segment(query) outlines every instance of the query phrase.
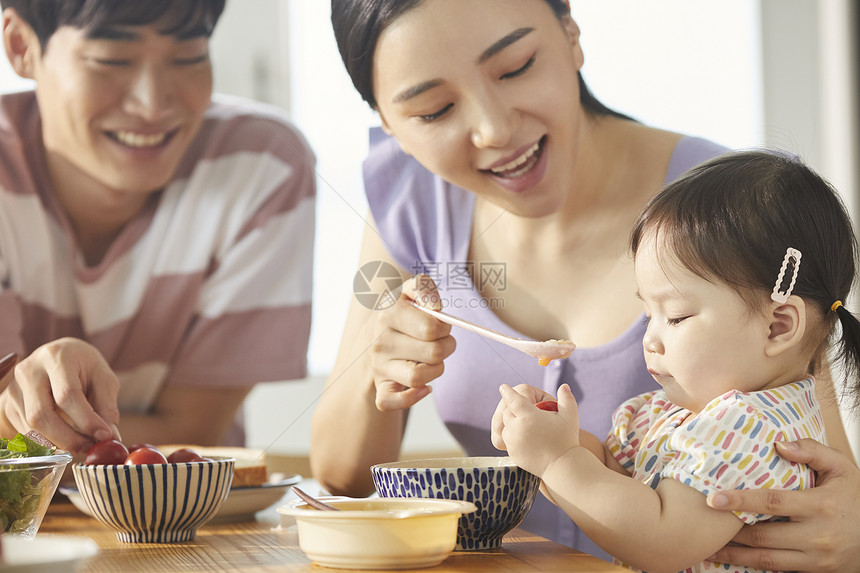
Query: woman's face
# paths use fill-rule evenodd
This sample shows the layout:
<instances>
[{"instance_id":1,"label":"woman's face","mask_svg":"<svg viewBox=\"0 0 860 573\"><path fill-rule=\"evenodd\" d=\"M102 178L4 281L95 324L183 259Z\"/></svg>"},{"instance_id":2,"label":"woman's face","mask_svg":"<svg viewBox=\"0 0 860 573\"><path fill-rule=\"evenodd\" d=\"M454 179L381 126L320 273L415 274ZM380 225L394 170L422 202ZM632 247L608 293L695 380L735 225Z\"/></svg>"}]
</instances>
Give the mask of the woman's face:
<instances>
[{"instance_id":1,"label":"woman's face","mask_svg":"<svg viewBox=\"0 0 860 573\"><path fill-rule=\"evenodd\" d=\"M471 191L521 216L537 217L554 213L571 186L572 165L584 113L580 105L577 74L583 62L576 25L568 18L561 22L543 0L426 0L396 20L380 36L375 53L373 87L384 128L396 137L404 150L445 180Z\"/></svg>"}]
</instances>

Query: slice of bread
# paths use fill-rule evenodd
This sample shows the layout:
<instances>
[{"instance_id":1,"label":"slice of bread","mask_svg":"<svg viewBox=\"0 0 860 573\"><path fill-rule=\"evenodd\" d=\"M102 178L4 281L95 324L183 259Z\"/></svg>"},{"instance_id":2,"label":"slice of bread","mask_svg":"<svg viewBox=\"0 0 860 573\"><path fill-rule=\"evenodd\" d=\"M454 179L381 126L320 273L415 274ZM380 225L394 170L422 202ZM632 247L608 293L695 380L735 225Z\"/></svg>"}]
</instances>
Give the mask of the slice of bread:
<instances>
[{"instance_id":1,"label":"slice of bread","mask_svg":"<svg viewBox=\"0 0 860 573\"><path fill-rule=\"evenodd\" d=\"M264 451L260 449L220 446L207 447L203 446L170 444L158 447L166 457L179 448L187 448L193 450L204 457L218 456L235 458L234 475L231 488L255 486L261 485L267 481L268 475Z\"/></svg>"}]
</instances>

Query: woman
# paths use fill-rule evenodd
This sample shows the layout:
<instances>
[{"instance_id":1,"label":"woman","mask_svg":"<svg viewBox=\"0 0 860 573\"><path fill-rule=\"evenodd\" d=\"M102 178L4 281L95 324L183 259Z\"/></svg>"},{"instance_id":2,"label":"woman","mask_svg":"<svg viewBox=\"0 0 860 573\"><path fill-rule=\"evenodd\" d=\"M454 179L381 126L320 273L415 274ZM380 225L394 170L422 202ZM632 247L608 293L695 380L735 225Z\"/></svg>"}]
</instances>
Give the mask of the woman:
<instances>
[{"instance_id":1,"label":"woman","mask_svg":"<svg viewBox=\"0 0 860 573\"><path fill-rule=\"evenodd\" d=\"M637 213L649 198L686 169L724 150L709 142L647 127L607 110L587 92L579 73L584 60L577 27L564 0L332 0L332 18L342 57L359 92L380 115L383 129L395 139L374 135L364 177L375 227L365 235L360 263L382 261L397 266L405 277L421 271L434 280L409 280L400 299L388 309L369 309L354 300L334 370L313 420L312 461L315 475L331 492L361 495L372 490L368 465L397 458L409 407L435 390L441 417L469 455L499 455L490 442L490 423L500 382L527 383L554 394L561 383L570 383L580 407L582 428L606 436L610 412L628 397L655 388L640 351L644 328L631 264L625 245ZM541 368L535 360L459 330L456 345L449 327L411 307L415 299L509 334L537 339L570 338L579 346L570 359ZM522 527L593 554L602 554L562 513L540 500ZM830 441L849 451L831 399L827 410Z\"/></svg>"}]
</instances>

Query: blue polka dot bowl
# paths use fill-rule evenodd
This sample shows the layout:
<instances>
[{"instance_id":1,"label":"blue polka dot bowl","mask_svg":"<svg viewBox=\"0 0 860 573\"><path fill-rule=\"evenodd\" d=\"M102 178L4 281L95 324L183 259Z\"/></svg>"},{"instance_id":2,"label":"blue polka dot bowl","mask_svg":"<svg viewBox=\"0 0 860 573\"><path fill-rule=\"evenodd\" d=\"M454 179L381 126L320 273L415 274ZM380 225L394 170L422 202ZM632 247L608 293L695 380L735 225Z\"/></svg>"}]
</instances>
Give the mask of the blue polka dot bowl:
<instances>
[{"instance_id":1,"label":"blue polka dot bowl","mask_svg":"<svg viewBox=\"0 0 860 573\"><path fill-rule=\"evenodd\" d=\"M370 468L376 489L380 497L430 498L460 500L474 503L478 510L461 516L458 526L456 550L481 550L497 548L501 546L503 536L522 521L532 506L539 488L540 478L518 467L507 457L461 457L402 461L375 465Z\"/></svg>"}]
</instances>

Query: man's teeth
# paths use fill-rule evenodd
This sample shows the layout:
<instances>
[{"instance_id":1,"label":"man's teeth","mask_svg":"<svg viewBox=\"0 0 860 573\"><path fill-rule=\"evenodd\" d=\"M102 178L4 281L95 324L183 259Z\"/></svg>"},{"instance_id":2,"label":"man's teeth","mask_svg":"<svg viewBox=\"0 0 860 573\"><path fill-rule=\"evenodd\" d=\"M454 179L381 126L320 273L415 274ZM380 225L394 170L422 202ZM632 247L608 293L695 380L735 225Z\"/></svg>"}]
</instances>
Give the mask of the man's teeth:
<instances>
[{"instance_id":1,"label":"man's teeth","mask_svg":"<svg viewBox=\"0 0 860 573\"><path fill-rule=\"evenodd\" d=\"M160 145L165 139L167 135L166 132L155 134L144 134L125 131L117 131L115 134L117 140L126 145L132 147L141 148L154 147Z\"/></svg>"},{"instance_id":2,"label":"man's teeth","mask_svg":"<svg viewBox=\"0 0 860 573\"><path fill-rule=\"evenodd\" d=\"M503 174L516 168L524 164L539 150L540 146L539 143L536 143L522 155L506 164L495 168L490 169L490 171L496 174Z\"/></svg>"}]
</instances>

